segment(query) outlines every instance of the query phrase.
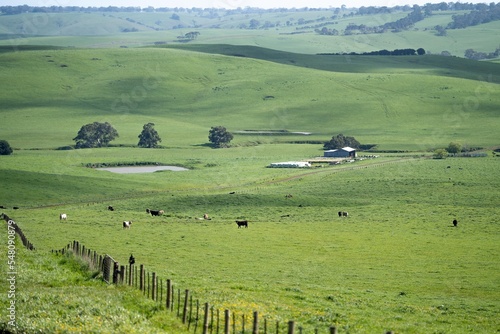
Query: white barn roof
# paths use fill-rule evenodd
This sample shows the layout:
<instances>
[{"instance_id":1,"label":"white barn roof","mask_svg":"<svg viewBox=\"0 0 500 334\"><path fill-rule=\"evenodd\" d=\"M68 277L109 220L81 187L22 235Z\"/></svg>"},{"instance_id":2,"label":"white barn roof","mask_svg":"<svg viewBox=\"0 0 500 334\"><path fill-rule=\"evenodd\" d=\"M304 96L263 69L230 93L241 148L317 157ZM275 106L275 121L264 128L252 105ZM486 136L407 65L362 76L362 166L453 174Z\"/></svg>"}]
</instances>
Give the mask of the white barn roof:
<instances>
[{"instance_id":1,"label":"white barn roof","mask_svg":"<svg viewBox=\"0 0 500 334\"><path fill-rule=\"evenodd\" d=\"M335 152L341 150L348 152L352 152L357 150L356 149L349 147L344 147L340 149L327 150L323 152Z\"/></svg>"},{"instance_id":2,"label":"white barn roof","mask_svg":"<svg viewBox=\"0 0 500 334\"><path fill-rule=\"evenodd\" d=\"M290 161L286 162L280 162L272 163L268 166L270 167L293 168L300 168L311 167L311 165L309 162L299 161Z\"/></svg>"}]
</instances>

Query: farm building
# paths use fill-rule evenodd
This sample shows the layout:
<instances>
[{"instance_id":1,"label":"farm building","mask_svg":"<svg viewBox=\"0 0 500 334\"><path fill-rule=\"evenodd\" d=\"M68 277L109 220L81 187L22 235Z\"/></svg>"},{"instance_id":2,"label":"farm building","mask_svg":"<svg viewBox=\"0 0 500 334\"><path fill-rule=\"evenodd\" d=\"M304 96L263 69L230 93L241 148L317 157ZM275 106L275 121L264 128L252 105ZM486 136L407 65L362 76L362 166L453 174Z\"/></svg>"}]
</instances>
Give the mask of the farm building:
<instances>
[{"instance_id":1,"label":"farm building","mask_svg":"<svg viewBox=\"0 0 500 334\"><path fill-rule=\"evenodd\" d=\"M267 167L276 168L306 168L311 167L311 164L308 162L294 161L291 161L287 162L282 162L272 163Z\"/></svg>"},{"instance_id":2,"label":"farm building","mask_svg":"<svg viewBox=\"0 0 500 334\"><path fill-rule=\"evenodd\" d=\"M324 151L324 157L334 157L351 158L355 158L356 156L356 149L354 149L350 147L342 147L344 148L331 150Z\"/></svg>"}]
</instances>

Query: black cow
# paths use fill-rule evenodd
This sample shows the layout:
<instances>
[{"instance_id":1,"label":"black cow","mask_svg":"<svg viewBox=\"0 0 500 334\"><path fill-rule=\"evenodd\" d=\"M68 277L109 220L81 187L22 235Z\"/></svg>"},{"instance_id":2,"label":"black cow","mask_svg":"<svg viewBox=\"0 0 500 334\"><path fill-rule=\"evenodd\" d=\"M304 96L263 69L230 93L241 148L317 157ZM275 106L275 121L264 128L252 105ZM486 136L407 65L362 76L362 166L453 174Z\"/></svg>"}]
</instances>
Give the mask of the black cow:
<instances>
[{"instance_id":1,"label":"black cow","mask_svg":"<svg viewBox=\"0 0 500 334\"><path fill-rule=\"evenodd\" d=\"M107 209L110 211L114 211L114 208L112 206L108 206Z\"/></svg>"},{"instance_id":2,"label":"black cow","mask_svg":"<svg viewBox=\"0 0 500 334\"><path fill-rule=\"evenodd\" d=\"M246 220L237 220L235 221L238 226L238 228L239 228L243 227L248 228L248 221Z\"/></svg>"},{"instance_id":3,"label":"black cow","mask_svg":"<svg viewBox=\"0 0 500 334\"><path fill-rule=\"evenodd\" d=\"M455 228L458 224L458 222L455 218L453 221L453 225Z\"/></svg>"},{"instance_id":4,"label":"black cow","mask_svg":"<svg viewBox=\"0 0 500 334\"><path fill-rule=\"evenodd\" d=\"M151 214L151 216L159 216L163 215L164 211L165 210L154 210L146 209L146 212Z\"/></svg>"}]
</instances>

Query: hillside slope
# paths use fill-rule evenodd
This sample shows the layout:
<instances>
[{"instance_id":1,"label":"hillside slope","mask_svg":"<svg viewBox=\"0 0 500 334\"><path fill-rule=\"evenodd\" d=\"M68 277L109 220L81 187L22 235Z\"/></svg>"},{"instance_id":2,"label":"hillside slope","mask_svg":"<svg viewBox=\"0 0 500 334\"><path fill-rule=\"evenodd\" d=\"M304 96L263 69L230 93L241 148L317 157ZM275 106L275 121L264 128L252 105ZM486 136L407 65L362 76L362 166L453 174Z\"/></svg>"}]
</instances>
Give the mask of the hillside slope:
<instances>
[{"instance_id":1,"label":"hillside slope","mask_svg":"<svg viewBox=\"0 0 500 334\"><path fill-rule=\"evenodd\" d=\"M184 326L169 312L162 311L158 304L145 298L140 292L124 286L109 286L98 278L94 278L86 265L70 256L56 256L49 253L25 250L19 240L16 250L15 301L14 319L17 329L16 333L84 333L122 332L131 333L187 333ZM12 330L12 326L8 323L10 310L3 306L0 311L0 331ZM7 244L2 244L0 259L7 264ZM3 293L0 298L1 305L11 305L7 293ZM9 292L8 281L4 279L0 284L0 288ZM0 234L7 241L6 227L2 226Z\"/></svg>"},{"instance_id":2,"label":"hillside slope","mask_svg":"<svg viewBox=\"0 0 500 334\"><path fill-rule=\"evenodd\" d=\"M465 10L454 10L434 11L410 28L396 31L391 28L383 33L366 33L356 30L348 34L343 33L351 26L376 27L399 20L408 15L408 11L396 10L386 13L357 15L352 9L339 13L332 9L313 10L301 9L286 11L269 11L249 10L226 12L222 11L171 9L167 11L148 12L92 11L19 13L15 15L0 15L0 44L12 46L27 44L91 47L128 47L150 45L157 43L166 44L188 43L250 45L266 47L285 51L309 54L333 52L337 53L364 52L384 49L411 48L423 48L433 54L439 54L445 51L455 56L464 57L465 51L470 48L482 52L493 52L498 46L497 32L500 25L500 20L461 29L447 29L445 34L439 34L435 26L446 27L452 20L454 16L469 12ZM190 41L181 36L193 31L199 33L195 39ZM317 32L323 29L339 31L338 35L325 35Z\"/></svg>"},{"instance_id":3,"label":"hillside slope","mask_svg":"<svg viewBox=\"0 0 500 334\"><path fill-rule=\"evenodd\" d=\"M234 57L160 48L140 49L80 49L10 52L1 54L0 70L3 76L0 93L2 101L0 132L16 148L31 148L34 141L38 147L60 147L62 142L70 145L81 125L96 121L109 121L120 133L117 144L135 145L143 124L153 121L170 146L200 145L206 143L209 126L224 125L231 131L250 129L282 129L312 132L311 140L328 140L336 131L352 135L362 142L377 144L382 148L426 149L446 145L451 141L462 141L474 146L497 145L497 113L500 97L496 82L498 64L491 62L482 63L460 60L444 64L441 57L378 58L364 57L352 59L350 66L344 66L347 58L324 56L309 57L248 48L243 49L250 56L262 55L265 60L243 57ZM301 66L277 64L266 60L294 63ZM358 73L337 72L342 66Z\"/></svg>"}]
</instances>

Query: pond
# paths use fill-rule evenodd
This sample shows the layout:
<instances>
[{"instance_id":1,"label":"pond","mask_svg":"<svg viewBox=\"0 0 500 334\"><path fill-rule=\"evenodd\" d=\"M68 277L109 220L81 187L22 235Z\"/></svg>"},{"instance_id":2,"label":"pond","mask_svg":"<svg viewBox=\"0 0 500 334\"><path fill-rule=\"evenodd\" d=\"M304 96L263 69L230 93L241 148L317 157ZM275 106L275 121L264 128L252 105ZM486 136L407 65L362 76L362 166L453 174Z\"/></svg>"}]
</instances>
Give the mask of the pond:
<instances>
[{"instance_id":1,"label":"pond","mask_svg":"<svg viewBox=\"0 0 500 334\"><path fill-rule=\"evenodd\" d=\"M187 171L188 169L182 167L174 166L123 166L121 167L113 167L99 168L95 168L98 170L102 170L121 174L144 173L149 173L166 170L173 171Z\"/></svg>"}]
</instances>

